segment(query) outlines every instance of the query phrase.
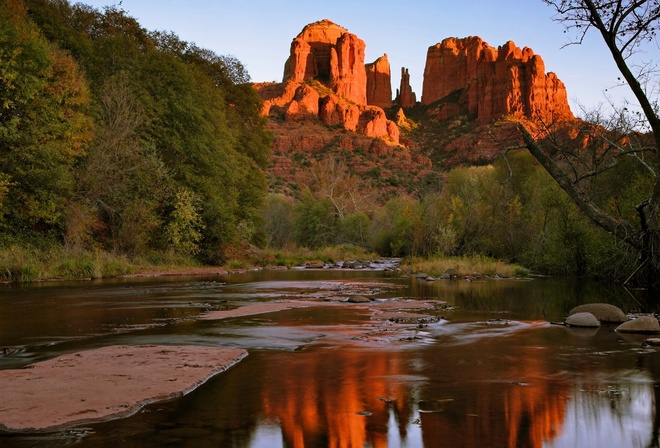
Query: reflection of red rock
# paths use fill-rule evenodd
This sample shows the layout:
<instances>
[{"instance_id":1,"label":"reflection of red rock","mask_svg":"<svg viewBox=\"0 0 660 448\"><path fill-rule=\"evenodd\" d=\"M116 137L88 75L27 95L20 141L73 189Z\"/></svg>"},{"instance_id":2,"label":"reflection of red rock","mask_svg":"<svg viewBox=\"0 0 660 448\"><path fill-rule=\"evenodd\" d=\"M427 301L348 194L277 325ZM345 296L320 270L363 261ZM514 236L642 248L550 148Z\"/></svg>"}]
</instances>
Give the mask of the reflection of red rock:
<instances>
[{"instance_id":1,"label":"reflection of red rock","mask_svg":"<svg viewBox=\"0 0 660 448\"><path fill-rule=\"evenodd\" d=\"M444 374L449 382L454 382L453 386L447 388L448 398L461 397L445 404L431 400L419 406L439 407L442 412L420 412L424 446L445 447L465 446L471 447L483 446L486 440L489 446L513 448L523 447L540 448L553 442L565 424L566 408L570 393L570 385L552 376L556 369L555 359L549 351L532 352L524 345L503 344L501 339L482 339L479 343L448 348L442 352L445 359L471 359L477 355L488 353L488 357L480 357L479 367L458 363L453 366L444 366Z\"/></svg>"},{"instance_id":2,"label":"reflection of red rock","mask_svg":"<svg viewBox=\"0 0 660 448\"><path fill-rule=\"evenodd\" d=\"M379 352L366 354L359 351L345 350L340 353L329 354L322 351L302 355L309 358L301 363L291 362L290 358L281 358L281 362L270 368L278 377L264 380L263 409L266 417L280 422L285 445L295 448L314 446L325 446L341 448L371 446L375 448L384 448L388 446L388 424L392 408L401 427L405 429L412 414L410 407L397 408L396 403L389 404L377 398L392 398L407 401L408 390L400 382L392 383L386 378L406 373L400 368L406 365L397 352ZM327 371L339 374L336 381L329 382L325 379ZM362 411L372 412L369 416L357 415Z\"/></svg>"},{"instance_id":3,"label":"reflection of red rock","mask_svg":"<svg viewBox=\"0 0 660 448\"><path fill-rule=\"evenodd\" d=\"M543 60L529 48L519 49L511 40L497 50L478 37L469 37L464 39L448 38L428 49L421 102L426 105L443 100L439 106L438 117L444 119L449 118L459 113L469 113L484 121L488 121L504 115L512 115L523 118L540 119L549 122L559 119L573 118L569 107L565 86L554 73L546 74Z\"/></svg>"},{"instance_id":4,"label":"reflection of red rock","mask_svg":"<svg viewBox=\"0 0 660 448\"><path fill-rule=\"evenodd\" d=\"M371 64L366 64L367 82L367 104L377 106L385 109L392 106L392 93L390 67L386 53Z\"/></svg>"}]
</instances>

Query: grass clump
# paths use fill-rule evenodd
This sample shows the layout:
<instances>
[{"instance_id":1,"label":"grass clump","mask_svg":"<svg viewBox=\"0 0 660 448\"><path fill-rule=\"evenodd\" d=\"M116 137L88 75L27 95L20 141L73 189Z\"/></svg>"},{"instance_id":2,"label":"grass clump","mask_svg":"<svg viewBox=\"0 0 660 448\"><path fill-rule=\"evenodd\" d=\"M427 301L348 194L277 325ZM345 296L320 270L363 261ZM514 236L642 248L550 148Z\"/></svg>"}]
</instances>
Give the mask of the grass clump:
<instances>
[{"instance_id":1,"label":"grass clump","mask_svg":"<svg viewBox=\"0 0 660 448\"><path fill-rule=\"evenodd\" d=\"M255 254L250 261L255 265L260 267L273 266L285 266L289 268L302 265L306 262L313 261L322 261L325 263L333 263L344 260L371 259L378 259L378 255L359 246L351 245L343 245L331 246L315 249L292 247L281 249L264 249Z\"/></svg>"},{"instance_id":2,"label":"grass clump","mask_svg":"<svg viewBox=\"0 0 660 448\"><path fill-rule=\"evenodd\" d=\"M420 258L412 258L404 260L401 266L403 270L412 269L413 273L423 272L433 276L441 276L449 269L453 269L458 272L458 276L463 277L472 276L509 277L525 277L529 275L529 271L524 267L517 264L506 262L483 256L462 256L460 257L447 257L426 259Z\"/></svg>"}]
</instances>

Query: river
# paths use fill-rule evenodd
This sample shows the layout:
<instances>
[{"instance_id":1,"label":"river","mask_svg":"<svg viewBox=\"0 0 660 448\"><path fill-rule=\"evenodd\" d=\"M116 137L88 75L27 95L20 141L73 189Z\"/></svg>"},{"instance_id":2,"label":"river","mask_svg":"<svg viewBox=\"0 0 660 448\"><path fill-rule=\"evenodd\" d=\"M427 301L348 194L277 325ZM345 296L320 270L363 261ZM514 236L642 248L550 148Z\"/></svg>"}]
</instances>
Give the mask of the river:
<instances>
[{"instance_id":1,"label":"river","mask_svg":"<svg viewBox=\"0 0 660 448\"><path fill-rule=\"evenodd\" d=\"M265 271L214 277L128 279L0 287L0 345L14 351L0 358L0 369L16 369L60 355L117 344L204 345L245 348L249 354L245 359L181 398L149 405L133 416L49 433L0 433L0 447L266 447L657 447L660 428L660 356L657 349L641 347L646 336L618 334L611 325L595 329L570 328L550 323L564 319L571 307L590 302L609 302L628 312L639 311L640 304L625 290L574 279L550 278L426 282L411 278L399 278L382 271L295 270ZM382 322L375 328L369 308L355 304L301 308L221 320L199 320L207 312L284 299L316 299L357 292L381 302L441 300L447 303L425 312L434 319L422 324Z\"/></svg>"}]
</instances>

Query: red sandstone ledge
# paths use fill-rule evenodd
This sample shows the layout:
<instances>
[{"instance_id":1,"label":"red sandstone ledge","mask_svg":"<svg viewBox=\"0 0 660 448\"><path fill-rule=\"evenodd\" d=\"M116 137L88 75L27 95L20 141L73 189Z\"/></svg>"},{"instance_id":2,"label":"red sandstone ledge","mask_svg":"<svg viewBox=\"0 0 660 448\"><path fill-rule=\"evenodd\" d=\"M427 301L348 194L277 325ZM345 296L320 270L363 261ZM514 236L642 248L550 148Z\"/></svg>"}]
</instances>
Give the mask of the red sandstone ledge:
<instances>
[{"instance_id":1,"label":"red sandstone ledge","mask_svg":"<svg viewBox=\"0 0 660 448\"><path fill-rule=\"evenodd\" d=\"M102 421L129 416L139 411L143 406L155 402L168 400L190 392L215 375L226 370L248 355L243 349L200 346L150 346L113 346L62 356L18 370L0 370L0 389L2 393L0 404L0 429L13 432L50 431L94 421Z\"/></svg>"}]
</instances>

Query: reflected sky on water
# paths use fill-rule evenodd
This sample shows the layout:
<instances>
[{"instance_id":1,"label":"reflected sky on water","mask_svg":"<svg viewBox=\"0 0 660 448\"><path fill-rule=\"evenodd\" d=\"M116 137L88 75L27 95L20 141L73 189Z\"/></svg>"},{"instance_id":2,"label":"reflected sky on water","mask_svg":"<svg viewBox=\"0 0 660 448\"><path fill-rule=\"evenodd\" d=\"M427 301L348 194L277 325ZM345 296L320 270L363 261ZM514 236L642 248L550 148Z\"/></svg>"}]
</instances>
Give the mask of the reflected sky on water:
<instances>
[{"instance_id":1,"label":"reflected sky on water","mask_svg":"<svg viewBox=\"0 0 660 448\"><path fill-rule=\"evenodd\" d=\"M571 308L582 303L605 301L630 312L639 310L640 303L624 290L568 279L552 279L425 282L391 277L381 272L289 271L207 278L157 279L0 288L0 345L16 350L0 360L0 369L17 368L61 354L116 344L198 344L247 348L248 358L181 399L150 405L132 417L46 434L0 434L0 446L76 446L361 447L658 447L660 363L657 350L640 346L647 336L623 335L606 325L598 329L572 329L550 323L563 319ZM291 309L279 312L214 321L196 320L202 313L283 299L313 299L343 296L356 292L384 301L440 299L448 304L426 311L438 321L421 325L374 322L369 309L356 304Z\"/></svg>"}]
</instances>

